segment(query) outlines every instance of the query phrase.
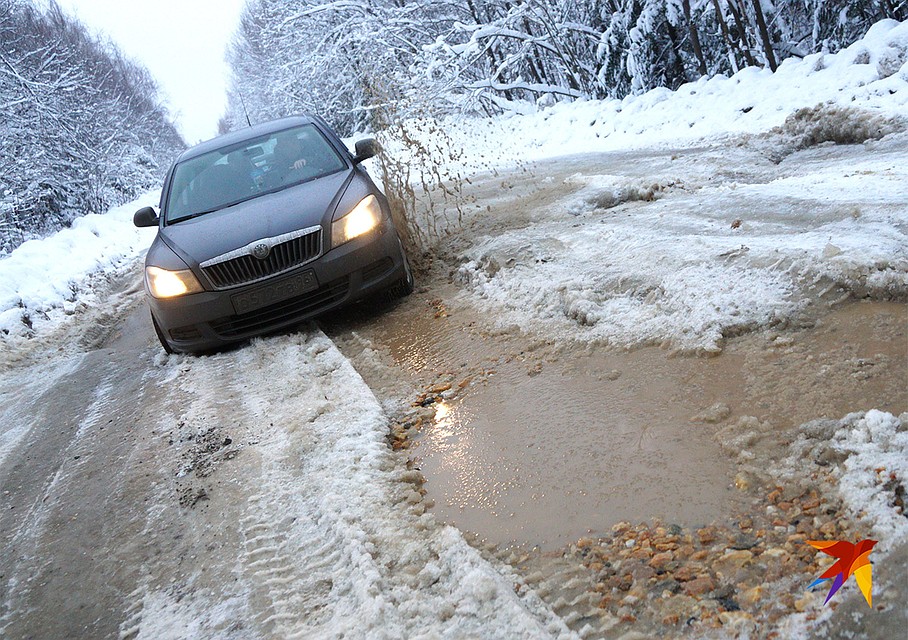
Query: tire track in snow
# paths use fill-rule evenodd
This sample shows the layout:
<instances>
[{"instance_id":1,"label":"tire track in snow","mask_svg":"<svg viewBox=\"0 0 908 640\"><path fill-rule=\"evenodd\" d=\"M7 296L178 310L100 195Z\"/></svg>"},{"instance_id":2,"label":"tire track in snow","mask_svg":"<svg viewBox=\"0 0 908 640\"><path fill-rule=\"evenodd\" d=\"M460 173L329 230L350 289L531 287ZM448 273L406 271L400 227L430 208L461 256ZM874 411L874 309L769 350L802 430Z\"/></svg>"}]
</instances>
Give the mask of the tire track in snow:
<instances>
[{"instance_id":1,"label":"tire track in snow","mask_svg":"<svg viewBox=\"0 0 908 640\"><path fill-rule=\"evenodd\" d=\"M135 587L135 561L147 552L140 534L156 477L156 443L142 426L154 412L159 389L146 383L142 350L146 342L133 339L131 315L109 348L75 356L35 354L37 364L16 369L12 380L21 379L26 388L47 387L42 394L3 397L3 409L31 417L29 432L0 471L0 479L11 507L0 515L0 531L6 553L0 556L2 632L17 637L110 637L115 635L130 593Z\"/></svg>"},{"instance_id":2,"label":"tire track in snow","mask_svg":"<svg viewBox=\"0 0 908 640\"><path fill-rule=\"evenodd\" d=\"M111 376L108 375L101 380L94 392L94 398L85 411L71 440L67 445L59 464L47 483L37 492L35 500L20 519L20 523L6 545L7 549L18 549L28 557L38 557L38 538L46 532L48 522L57 501L57 488L66 483L66 478L77 472L80 465L77 455L75 463L70 452L79 447L86 432L97 424L109 400L111 389ZM13 614L20 609L20 598L30 589L33 576L26 575L22 585L8 590L3 600L0 619L0 633L6 628L6 623ZM59 378L50 376L51 384ZM11 580L18 583L14 576Z\"/></svg>"},{"instance_id":3,"label":"tire track in snow","mask_svg":"<svg viewBox=\"0 0 908 640\"><path fill-rule=\"evenodd\" d=\"M118 636L119 640L133 640L138 634L141 628L144 610L144 604L143 600L145 592L145 587L138 587L126 596L126 601L130 603L125 608L124 612L126 616L120 627L120 631Z\"/></svg>"},{"instance_id":4,"label":"tire track in snow","mask_svg":"<svg viewBox=\"0 0 908 640\"><path fill-rule=\"evenodd\" d=\"M9 376L0 389L0 404L3 408L0 418L0 467L9 455L26 436L37 420L35 415L30 411L35 408L30 404L29 399L44 396L57 382L77 369L83 360L82 355L62 360L56 360L50 365L44 363L29 368L24 375ZM41 404L42 413L51 410L50 403Z\"/></svg>"},{"instance_id":5,"label":"tire track in snow","mask_svg":"<svg viewBox=\"0 0 908 640\"><path fill-rule=\"evenodd\" d=\"M249 498L248 508L254 514L242 520L245 550L242 556L244 576L249 584L251 607L258 625L268 637L290 638L300 634L304 627L321 622L327 606L327 597L333 586L332 574L340 559L338 540L325 541L314 522L301 522L299 517L289 516L275 523L284 499L273 500L262 494ZM297 544L293 538L302 539L304 545ZM301 574L299 567L306 567L306 574Z\"/></svg>"},{"instance_id":6,"label":"tire track in snow","mask_svg":"<svg viewBox=\"0 0 908 640\"><path fill-rule=\"evenodd\" d=\"M311 637L394 638L437 637L532 638L575 637L561 619L525 586L515 593L516 578L509 570L496 568L465 542L458 531L440 525L409 499L414 494L413 476L386 443L387 419L375 398L347 360L320 331L256 341L240 350L207 358L170 358L163 361L189 400L180 421L201 431L216 424L246 443L234 461L218 463L209 478L211 501L187 515L230 532L232 542L218 551L219 578L203 578L198 567L189 566L179 589L173 587L163 565L147 567L151 573L143 596L145 615L131 614L121 638L161 638L180 621L206 620L182 637L227 637L232 629L245 638L306 638Z\"/></svg>"}]
</instances>

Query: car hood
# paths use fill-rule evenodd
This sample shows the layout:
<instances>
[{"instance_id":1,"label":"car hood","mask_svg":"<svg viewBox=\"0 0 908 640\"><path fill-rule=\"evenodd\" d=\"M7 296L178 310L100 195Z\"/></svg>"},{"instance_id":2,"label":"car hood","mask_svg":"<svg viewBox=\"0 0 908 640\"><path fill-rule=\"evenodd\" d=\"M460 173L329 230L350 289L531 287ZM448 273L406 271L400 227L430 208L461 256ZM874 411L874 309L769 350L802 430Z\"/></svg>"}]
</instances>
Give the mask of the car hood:
<instances>
[{"instance_id":1,"label":"car hood","mask_svg":"<svg viewBox=\"0 0 908 640\"><path fill-rule=\"evenodd\" d=\"M236 249L246 246L256 240L277 236L300 229L329 223L340 198L353 175L353 170L346 170L265 195L198 217L167 226L160 230L162 240L185 259L189 258L197 264Z\"/></svg>"}]
</instances>

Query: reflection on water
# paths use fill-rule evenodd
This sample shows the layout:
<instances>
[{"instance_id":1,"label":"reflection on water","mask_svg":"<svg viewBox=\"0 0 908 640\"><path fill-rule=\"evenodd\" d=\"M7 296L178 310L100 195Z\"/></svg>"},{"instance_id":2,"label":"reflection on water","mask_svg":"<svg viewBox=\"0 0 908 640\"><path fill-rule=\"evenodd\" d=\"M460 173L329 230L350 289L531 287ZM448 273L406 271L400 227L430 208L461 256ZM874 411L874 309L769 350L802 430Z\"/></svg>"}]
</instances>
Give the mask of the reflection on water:
<instances>
[{"instance_id":1,"label":"reflection on water","mask_svg":"<svg viewBox=\"0 0 908 640\"><path fill-rule=\"evenodd\" d=\"M501 363L493 381L473 389L460 400L440 405L433 427L421 434L416 454L442 518L498 542L521 541L553 544L623 520L644 521L657 516L688 524L707 522L725 515L733 502L732 471L711 439L711 431L688 421L707 402L701 385L679 385L674 362L655 349L634 354L637 367L613 381L597 374L614 369L614 359L588 355L574 360L567 366L551 363L531 377L523 360ZM629 354L613 354L619 361Z\"/></svg>"},{"instance_id":2,"label":"reflection on water","mask_svg":"<svg viewBox=\"0 0 908 640\"><path fill-rule=\"evenodd\" d=\"M434 420L437 430L445 427L446 423L451 423L447 420L451 410L449 405L443 402L435 404L435 413Z\"/></svg>"},{"instance_id":3,"label":"reflection on water","mask_svg":"<svg viewBox=\"0 0 908 640\"><path fill-rule=\"evenodd\" d=\"M839 418L851 411L876 408L897 413L908 410L906 306L882 303L851 304L825 317L818 328L788 335L755 334L735 340L719 358L671 357L655 347L626 352L555 345L516 334L488 334L481 319L462 309L440 319L423 305L405 305L356 329L397 363L400 375L412 375L423 387L443 377L454 380L472 376L474 381L456 398L437 403L434 422L417 436L412 455L428 480L426 486L439 518L496 543L526 542L552 548L625 519L636 523L658 517L669 523L694 526L729 517L742 496L733 487L734 465L713 438L717 430L748 414L785 429L822 416ZM696 418L718 403L729 407L712 422ZM474 377L476 371L491 369L495 375Z\"/></svg>"},{"instance_id":4,"label":"reflection on water","mask_svg":"<svg viewBox=\"0 0 908 640\"><path fill-rule=\"evenodd\" d=\"M459 410L452 412L451 404L443 403L435 403L435 414L432 428L427 431L430 435L431 445L437 451L442 452L448 457L455 458L462 457L461 444L463 431L470 428L468 421L464 421ZM457 461L454 466L463 464L462 461Z\"/></svg>"}]
</instances>

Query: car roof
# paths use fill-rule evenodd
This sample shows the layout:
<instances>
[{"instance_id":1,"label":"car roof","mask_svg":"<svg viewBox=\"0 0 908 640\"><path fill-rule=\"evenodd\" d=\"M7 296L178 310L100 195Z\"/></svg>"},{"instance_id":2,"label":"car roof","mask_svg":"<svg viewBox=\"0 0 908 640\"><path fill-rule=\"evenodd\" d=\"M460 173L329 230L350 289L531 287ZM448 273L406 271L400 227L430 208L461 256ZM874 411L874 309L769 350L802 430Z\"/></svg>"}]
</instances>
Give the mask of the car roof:
<instances>
[{"instance_id":1,"label":"car roof","mask_svg":"<svg viewBox=\"0 0 908 640\"><path fill-rule=\"evenodd\" d=\"M300 125L316 123L317 118L308 114L300 114L273 120L227 133L200 143L186 150L177 158L176 162L180 162L233 144L242 142L263 135Z\"/></svg>"}]
</instances>

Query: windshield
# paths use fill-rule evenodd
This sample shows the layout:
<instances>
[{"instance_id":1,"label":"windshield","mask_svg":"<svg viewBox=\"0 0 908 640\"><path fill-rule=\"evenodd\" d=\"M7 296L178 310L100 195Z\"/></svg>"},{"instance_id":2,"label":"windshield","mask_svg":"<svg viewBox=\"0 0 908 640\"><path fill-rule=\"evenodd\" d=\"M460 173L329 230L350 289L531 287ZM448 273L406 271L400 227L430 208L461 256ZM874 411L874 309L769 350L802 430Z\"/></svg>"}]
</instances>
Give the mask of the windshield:
<instances>
[{"instance_id":1,"label":"windshield","mask_svg":"<svg viewBox=\"0 0 908 640\"><path fill-rule=\"evenodd\" d=\"M166 222L173 223L202 215L255 197L336 172L346 167L345 162L314 125L308 124L273 133L211 152L180 163L175 168L166 205Z\"/></svg>"}]
</instances>

